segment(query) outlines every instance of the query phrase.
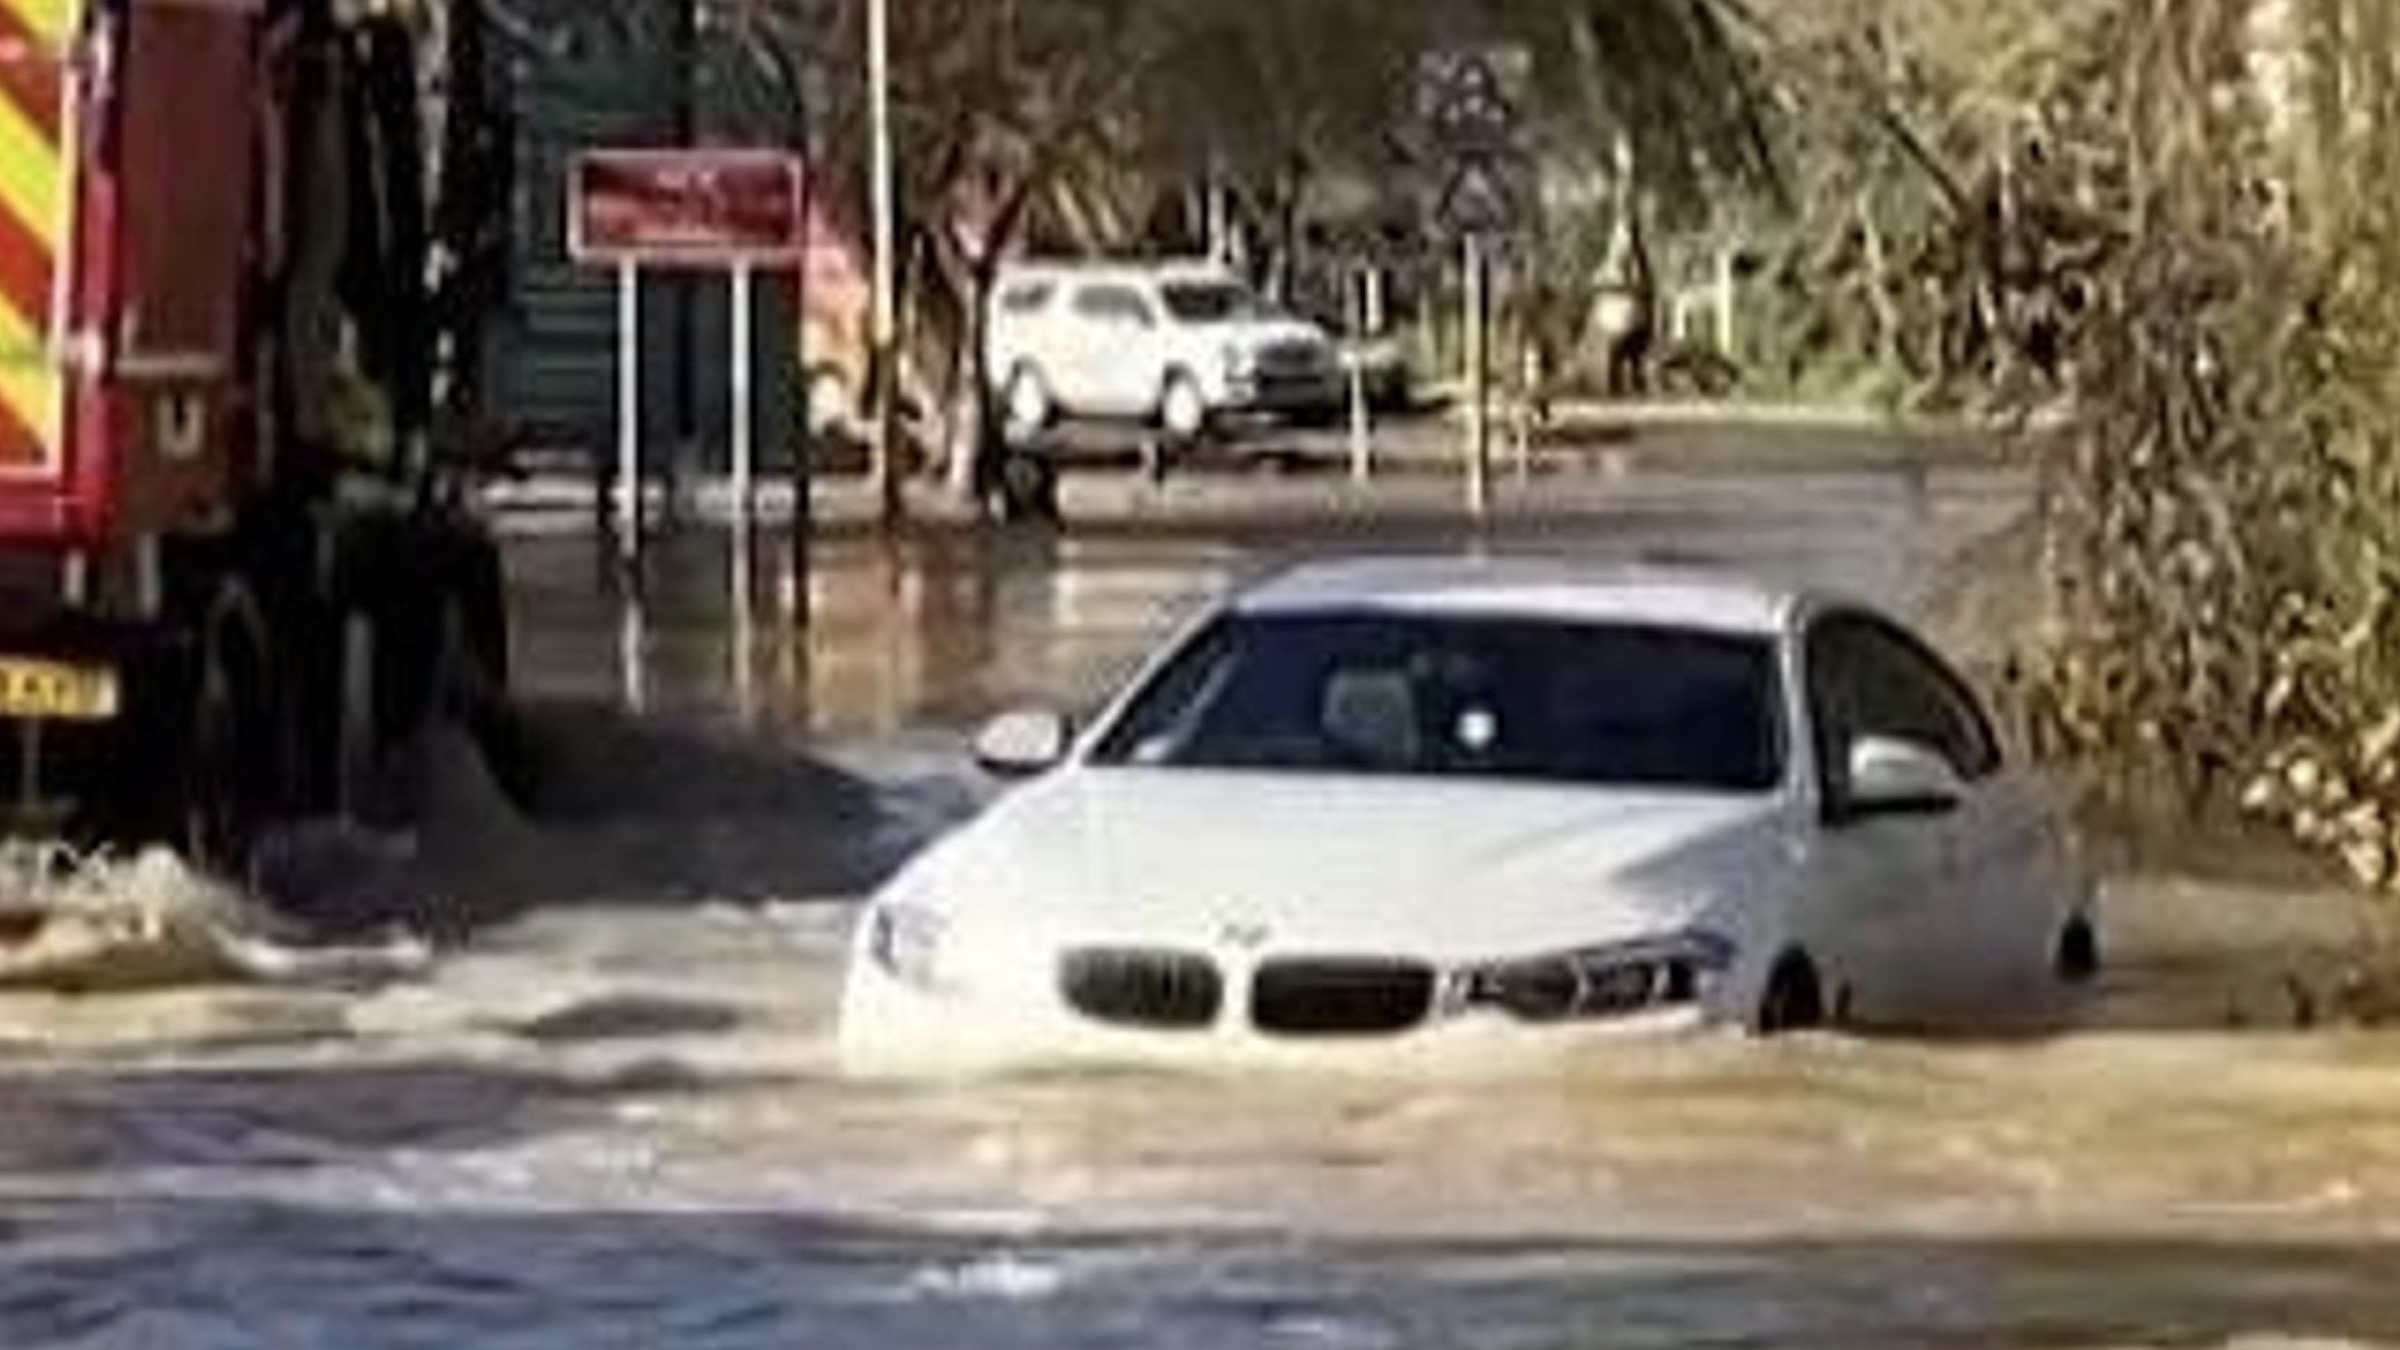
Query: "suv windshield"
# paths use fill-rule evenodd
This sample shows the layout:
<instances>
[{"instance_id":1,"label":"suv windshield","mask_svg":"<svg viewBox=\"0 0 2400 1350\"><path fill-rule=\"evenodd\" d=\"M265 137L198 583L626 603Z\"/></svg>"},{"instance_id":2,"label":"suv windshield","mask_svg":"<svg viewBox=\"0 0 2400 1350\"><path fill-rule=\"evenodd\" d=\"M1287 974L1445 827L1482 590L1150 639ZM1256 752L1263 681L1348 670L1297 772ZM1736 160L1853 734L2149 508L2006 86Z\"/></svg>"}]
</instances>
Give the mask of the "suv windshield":
<instances>
[{"instance_id":1,"label":"suv windshield","mask_svg":"<svg viewBox=\"0 0 2400 1350\"><path fill-rule=\"evenodd\" d=\"M1161 297L1167 309L1177 320L1187 323L1219 323L1262 316L1266 312L1262 302L1246 288L1230 282L1170 282L1161 286Z\"/></svg>"},{"instance_id":2,"label":"suv windshield","mask_svg":"<svg viewBox=\"0 0 2400 1350\"><path fill-rule=\"evenodd\" d=\"M1773 645L1769 640L1655 627L1374 613L1225 617L1195 636L1145 685L1093 755L1097 765L1478 777L1586 784L1748 792L1769 791L1781 778L1784 752Z\"/></svg>"}]
</instances>

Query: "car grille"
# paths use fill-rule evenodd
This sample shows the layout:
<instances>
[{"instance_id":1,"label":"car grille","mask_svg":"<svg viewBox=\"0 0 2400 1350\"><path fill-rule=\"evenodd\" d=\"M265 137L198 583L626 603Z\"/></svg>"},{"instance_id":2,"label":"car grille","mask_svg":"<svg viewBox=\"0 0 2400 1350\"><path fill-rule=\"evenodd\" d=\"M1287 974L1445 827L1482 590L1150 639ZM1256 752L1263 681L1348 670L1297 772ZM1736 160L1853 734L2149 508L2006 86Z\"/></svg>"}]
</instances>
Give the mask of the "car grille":
<instances>
[{"instance_id":1,"label":"car grille","mask_svg":"<svg viewBox=\"0 0 2400 1350\"><path fill-rule=\"evenodd\" d=\"M1223 979L1213 962L1202 956L1166 951L1094 949L1070 953L1063 961L1060 974L1061 991L1068 1004L1088 1019L1113 1025L1158 1030L1197 1030L1214 1025L1223 1001Z\"/></svg>"},{"instance_id":2,"label":"car grille","mask_svg":"<svg viewBox=\"0 0 2400 1350\"><path fill-rule=\"evenodd\" d=\"M1431 1014L1437 978L1428 966L1406 962L1325 959L1276 961L1261 966L1254 977L1251 998L1251 1021L1263 1033L1287 1036L1368 1036L1398 1034L1418 1026Z\"/></svg>"}]
</instances>

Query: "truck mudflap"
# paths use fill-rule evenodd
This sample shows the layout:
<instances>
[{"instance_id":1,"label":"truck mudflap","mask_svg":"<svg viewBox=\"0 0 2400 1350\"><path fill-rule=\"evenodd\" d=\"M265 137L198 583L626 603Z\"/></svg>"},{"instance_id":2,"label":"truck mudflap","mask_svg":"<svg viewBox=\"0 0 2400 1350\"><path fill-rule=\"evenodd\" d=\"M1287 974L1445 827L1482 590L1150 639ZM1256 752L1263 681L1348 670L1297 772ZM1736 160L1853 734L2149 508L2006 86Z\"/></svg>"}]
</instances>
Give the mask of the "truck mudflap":
<instances>
[{"instance_id":1,"label":"truck mudflap","mask_svg":"<svg viewBox=\"0 0 2400 1350\"><path fill-rule=\"evenodd\" d=\"M196 643L170 627L68 619L34 625L0 623L0 691L14 695L0 711L0 832L59 839L86 845L186 839L193 761L190 713L199 682Z\"/></svg>"}]
</instances>

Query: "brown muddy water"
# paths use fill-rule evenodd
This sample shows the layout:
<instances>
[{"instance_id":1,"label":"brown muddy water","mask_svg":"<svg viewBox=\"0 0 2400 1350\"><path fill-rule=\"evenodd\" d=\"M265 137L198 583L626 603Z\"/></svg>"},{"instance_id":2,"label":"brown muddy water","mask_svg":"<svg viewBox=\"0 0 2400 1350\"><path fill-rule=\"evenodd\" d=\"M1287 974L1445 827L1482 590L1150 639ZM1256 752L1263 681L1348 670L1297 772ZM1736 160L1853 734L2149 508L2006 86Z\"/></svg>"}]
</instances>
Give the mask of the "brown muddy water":
<instances>
[{"instance_id":1,"label":"brown muddy water","mask_svg":"<svg viewBox=\"0 0 2400 1350\"><path fill-rule=\"evenodd\" d=\"M805 581L788 577L766 540L738 607L722 540L681 540L655 557L638 613L596 583L590 542L560 536L517 546L532 789L509 801L461 754L428 756L425 826L375 873L314 880L478 915L427 978L370 993L209 991L79 1002L18 996L0 1009L0 1345L104 1347L1465 1346L2278 1346L2400 1342L2400 1035L2291 1027L2382 934L2362 906L2228 847L2111 887L2114 969L2070 1031L1989 1043L1675 1040L1534 1068L1392 1082L1354 1075L1183 1079L1133 1074L910 1085L843 1082L827 1045L850 896L990 792L962 763L960 731L984 712L1026 699L1086 707L1179 616L1274 559L1339 549L1488 547L1720 555L1911 605L1965 545L2008 524L2024 489L2003 473L1865 474L1632 481L1470 535L1404 500L1356 520L1249 515L1093 523L1064 538L943 535L821 544Z\"/></svg>"}]
</instances>

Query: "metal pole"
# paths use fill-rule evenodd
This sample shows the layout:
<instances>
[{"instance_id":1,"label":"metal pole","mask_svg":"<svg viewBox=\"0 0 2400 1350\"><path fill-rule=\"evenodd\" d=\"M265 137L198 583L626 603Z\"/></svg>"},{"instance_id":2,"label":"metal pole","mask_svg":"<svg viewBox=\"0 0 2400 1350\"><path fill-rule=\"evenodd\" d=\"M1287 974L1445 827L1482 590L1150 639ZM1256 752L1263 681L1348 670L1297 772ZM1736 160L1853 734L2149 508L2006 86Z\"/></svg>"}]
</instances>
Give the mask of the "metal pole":
<instances>
[{"instance_id":1,"label":"metal pole","mask_svg":"<svg viewBox=\"0 0 2400 1350\"><path fill-rule=\"evenodd\" d=\"M1364 352L1359 345L1370 335L1368 316L1368 280L1363 272L1352 288L1352 344L1347 356L1350 405L1350 441L1351 475L1355 483L1366 484L1372 477L1372 422L1366 383Z\"/></svg>"},{"instance_id":2,"label":"metal pole","mask_svg":"<svg viewBox=\"0 0 2400 1350\"><path fill-rule=\"evenodd\" d=\"M872 224L872 264L871 367L877 375L872 471L882 519L888 523L899 518L901 502L895 447L897 303L896 298L896 191L891 119L890 25L889 0L868 0Z\"/></svg>"},{"instance_id":3,"label":"metal pole","mask_svg":"<svg viewBox=\"0 0 2400 1350\"><path fill-rule=\"evenodd\" d=\"M701 435L699 400L697 278L689 273L668 273L664 297L671 359L671 378L667 392L672 424L663 455L661 508L656 521L663 534L679 528L695 493ZM701 0L669 0L672 59L672 128L676 145L691 146L699 141L700 113L698 98L703 21Z\"/></svg>"},{"instance_id":4,"label":"metal pole","mask_svg":"<svg viewBox=\"0 0 2400 1350\"><path fill-rule=\"evenodd\" d=\"M744 726L752 725L756 714L753 548L756 508L754 485L753 295L754 267L745 260L734 265L730 280L731 321L729 375L732 426L731 443L731 513L728 541L731 562L729 580L732 629L732 676L739 716Z\"/></svg>"},{"instance_id":5,"label":"metal pole","mask_svg":"<svg viewBox=\"0 0 2400 1350\"><path fill-rule=\"evenodd\" d=\"M1469 389L1468 424L1468 510L1474 517L1484 517L1490 510L1490 365L1488 347L1489 306L1486 293L1488 278L1482 238L1469 232L1463 245L1467 370Z\"/></svg>"},{"instance_id":6,"label":"metal pole","mask_svg":"<svg viewBox=\"0 0 2400 1350\"><path fill-rule=\"evenodd\" d=\"M755 515L754 468L753 307L753 268L748 262L737 263L731 274L730 397L732 423L731 432L732 522L737 541L745 552Z\"/></svg>"},{"instance_id":7,"label":"metal pole","mask_svg":"<svg viewBox=\"0 0 2400 1350\"><path fill-rule=\"evenodd\" d=\"M799 265L791 275L795 341L792 368L802 373L802 415L790 464L791 486L789 565L782 573L785 579L782 614L786 622L798 619L809 566L814 519L813 460L819 449L812 428L815 424L814 395L807 373L816 355L807 349L812 292L808 282L818 247L816 173L804 167L801 182L802 251Z\"/></svg>"},{"instance_id":8,"label":"metal pole","mask_svg":"<svg viewBox=\"0 0 2400 1350\"><path fill-rule=\"evenodd\" d=\"M617 516L620 556L629 563L638 560L641 551L642 509L640 472L641 406L639 268L629 260L618 267L618 315L619 337L618 366L618 412L619 434L616 478L619 497Z\"/></svg>"}]
</instances>

